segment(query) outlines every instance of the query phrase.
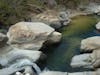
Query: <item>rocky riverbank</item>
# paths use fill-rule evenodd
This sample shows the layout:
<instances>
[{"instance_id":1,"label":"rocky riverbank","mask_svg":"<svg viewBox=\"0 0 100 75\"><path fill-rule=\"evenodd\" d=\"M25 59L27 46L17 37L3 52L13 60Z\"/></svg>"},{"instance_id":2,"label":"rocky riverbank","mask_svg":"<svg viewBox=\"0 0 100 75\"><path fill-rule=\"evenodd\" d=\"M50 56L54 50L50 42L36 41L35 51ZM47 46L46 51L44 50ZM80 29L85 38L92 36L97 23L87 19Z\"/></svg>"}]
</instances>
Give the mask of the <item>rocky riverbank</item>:
<instances>
[{"instance_id":1,"label":"rocky riverbank","mask_svg":"<svg viewBox=\"0 0 100 75\"><path fill-rule=\"evenodd\" d=\"M60 42L62 38L62 34L61 33L56 31L56 29L62 28L61 27L69 24L71 20L72 17L78 15L87 15L87 13L80 13L82 12L75 14L69 14L65 12L60 12L58 15L60 16L49 14L47 13L49 12L45 12L45 13L40 14L35 17L36 18L40 20L40 22L22 22L16 23L16 24L11 26L8 31L6 35L5 35L2 33L0 33L0 46L1 50L0 55L0 65L1 63L0 75L37 75L89 75L100 74L98 67L100 66L99 53L100 55L99 46L99 41L100 37L98 36L91 37L84 40L82 40L81 45L81 52L92 52L90 53L82 54L74 56L72 59L71 66L74 67L83 67L85 68L98 69L95 71L77 72L73 73L68 72L52 71L41 71L41 70L37 63L39 60L44 61L46 58L46 56L40 49L47 44L53 44L58 43ZM68 34L67 36L71 36L74 34L75 33L70 31ZM99 31L99 22L96 26L96 27ZM76 41L76 38L72 38L68 40L75 39ZM75 28L75 31L77 31L77 28ZM69 34L70 32L72 35ZM76 34L75 32L76 35L80 35L78 34ZM33 20L35 21L34 18ZM79 25L80 27L80 22ZM71 42L73 42L72 40ZM72 49L71 47L70 49ZM39 63L41 63L40 61Z\"/></svg>"}]
</instances>

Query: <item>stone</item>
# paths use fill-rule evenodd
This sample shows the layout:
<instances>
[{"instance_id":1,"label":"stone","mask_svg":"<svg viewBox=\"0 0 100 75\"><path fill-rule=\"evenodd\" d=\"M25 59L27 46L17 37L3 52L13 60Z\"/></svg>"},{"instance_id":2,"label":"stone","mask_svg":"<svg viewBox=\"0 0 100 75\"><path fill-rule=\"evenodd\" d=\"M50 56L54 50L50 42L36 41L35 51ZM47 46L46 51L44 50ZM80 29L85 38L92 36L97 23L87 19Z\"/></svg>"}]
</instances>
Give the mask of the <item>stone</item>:
<instances>
[{"instance_id":1,"label":"stone","mask_svg":"<svg viewBox=\"0 0 100 75\"><path fill-rule=\"evenodd\" d=\"M47 41L52 44L52 43L56 43L60 42L61 38L62 38L62 34L58 32L53 32L49 37Z\"/></svg>"},{"instance_id":2,"label":"stone","mask_svg":"<svg viewBox=\"0 0 100 75\"><path fill-rule=\"evenodd\" d=\"M39 61L38 60L42 54L42 52L41 51L37 51L23 50L17 49L13 49L13 50L6 53L4 54L6 55L0 55L1 56L0 59L1 60L0 63L2 66L6 66L12 62L13 62L19 59L24 59L25 58L31 60L33 62Z\"/></svg>"},{"instance_id":3,"label":"stone","mask_svg":"<svg viewBox=\"0 0 100 75\"><path fill-rule=\"evenodd\" d=\"M20 72L16 72L15 75L24 75Z\"/></svg>"},{"instance_id":4,"label":"stone","mask_svg":"<svg viewBox=\"0 0 100 75\"><path fill-rule=\"evenodd\" d=\"M100 67L100 50L96 50L94 51L92 52L94 53L89 53L77 55L72 58L71 65L73 67L81 67L85 68L96 69Z\"/></svg>"},{"instance_id":5,"label":"stone","mask_svg":"<svg viewBox=\"0 0 100 75\"><path fill-rule=\"evenodd\" d=\"M32 18L33 23L34 22L38 21L43 22L52 27L55 29L58 29L62 27L63 26L68 25L68 22L69 24L71 20L70 19L68 15L69 14L64 11L59 12L59 11L48 10L44 12L35 16L33 17L35 18Z\"/></svg>"},{"instance_id":6,"label":"stone","mask_svg":"<svg viewBox=\"0 0 100 75\"><path fill-rule=\"evenodd\" d=\"M71 65L73 68L79 67L83 67L86 68L87 66L91 65L90 59L91 61L90 56L90 54L83 54L81 55L77 55L72 58ZM88 67L88 68L89 68L90 67Z\"/></svg>"},{"instance_id":7,"label":"stone","mask_svg":"<svg viewBox=\"0 0 100 75\"><path fill-rule=\"evenodd\" d=\"M68 75L67 72L63 72L55 71L46 71L39 74L42 75Z\"/></svg>"},{"instance_id":8,"label":"stone","mask_svg":"<svg viewBox=\"0 0 100 75\"><path fill-rule=\"evenodd\" d=\"M40 71L39 67L34 63L37 62L39 60L43 60L44 54L40 51L25 50L21 49L15 48L12 47L7 44L6 45L7 39L5 42L4 40L6 39L2 39L1 41L0 39L0 43L4 42L2 43L4 43L0 48L0 64L2 67L2 69L0 69L0 75L10 75L14 73L15 72L17 72L26 68L26 66L31 66L35 68L33 69L39 69L35 71L40 72ZM2 37L6 38L7 37L1 36L0 37L0 38L4 38Z\"/></svg>"},{"instance_id":9,"label":"stone","mask_svg":"<svg viewBox=\"0 0 100 75\"><path fill-rule=\"evenodd\" d=\"M100 13L100 5L96 3L91 3L86 7L86 11L87 11L92 14L95 14L99 15Z\"/></svg>"},{"instance_id":10,"label":"stone","mask_svg":"<svg viewBox=\"0 0 100 75\"><path fill-rule=\"evenodd\" d=\"M94 37L90 37L82 40L81 43L81 52L87 52L92 51L96 49L100 49L100 36L92 36Z\"/></svg>"},{"instance_id":11,"label":"stone","mask_svg":"<svg viewBox=\"0 0 100 75\"><path fill-rule=\"evenodd\" d=\"M71 20L69 18L68 14L65 12L63 11L59 13L59 19L62 25L65 26L69 24Z\"/></svg>"},{"instance_id":12,"label":"stone","mask_svg":"<svg viewBox=\"0 0 100 75\"><path fill-rule=\"evenodd\" d=\"M56 33L54 29L47 25L43 23L39 22L20 22L18 23L14 24L16 25L11 26L7 34L7 35L9 39L8 44L9 44L13 47L15 48L26 49L38 50L42 47L44 42L48 40L49 36L51 36L52 33L54 38L55 37L58 35L54 33ZM58 40L60 37L58 33L59 38L58 36ZM55 40L54 41L55 43Z\"/></svg>"},{"instance_id":13,"label":"stone","mask_svg":"<svg viewBox=\"0 0 100 75\"><path fill-rule=\"evenodd\" d=\"M100 23L99 21L96 25L96 29L99 30L100 30Z\"/></svg>"},{"instance_id":14,"label":"stone","mask_svg":"<svg viewBox=\"0 0 100 75\"><path fill-rule=\"evenodd\" d=\"M61 24L58 17L58 12L52 10L48 10L44 12L33 17L32 20L33 22L37 22L38 21L43 22L52 27L55 29L57 29L61 28L62 25Z\"/></svg>"},{"instance_id":15,"label":"stone","mask_svg":"<svg viewBox=\"0 0 100 75\"><path fill-rule=\"evenodd\" d=\"M100 75L100 71L98 70L94 71L90 71L80 72L76 72L70 73L66 72L54 71L46 71L39 74L40 75Z\"/></svg>"}]
</instances>

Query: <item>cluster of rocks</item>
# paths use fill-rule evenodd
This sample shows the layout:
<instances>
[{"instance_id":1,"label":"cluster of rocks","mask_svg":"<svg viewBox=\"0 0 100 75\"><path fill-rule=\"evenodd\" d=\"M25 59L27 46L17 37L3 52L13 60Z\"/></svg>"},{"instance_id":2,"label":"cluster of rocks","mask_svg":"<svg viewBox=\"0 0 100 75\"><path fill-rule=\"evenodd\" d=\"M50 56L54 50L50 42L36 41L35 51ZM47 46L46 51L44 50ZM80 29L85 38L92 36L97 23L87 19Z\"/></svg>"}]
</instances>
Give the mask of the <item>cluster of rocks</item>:
<instances>
[{"instance_id":1,"label":"cluster of rocks","mask_svg":"<svg viewBox=\"0 0 100 75\"><path fill-rule=\"evenodd\" d=\"M49 25L55 29L57 29L61 28L61 27L69 24L71 20L70 21L69 14L69 13L65 11L62 11L58 13L57 11L49 10L47 11L46 11L33 17L32 20L32 21L36 21L34 22L38 21L43 22Z\"/></svg>"},{"instance_id":2,"label":"cluster of rocks","mask_svg":"<svg viewBox=\"0 0 100 75\"><path fill-rule=\"evenodd\" d=\"M7 35L5 35L1 33L0 34L0 63L1 67L0 71L0 75L39 75L39 74L41 71L37 64L35 63L39 60L43 60L45 58L45 54L44 54L40 51L39 51L42 46L43 46L45 42L48 42L48 44L51 43L49 44L58 43L60 40L62 35L61 34L61 33L55 31L55 29L43 23L39 22L20 22L13 25L9 28L9 29L7 33Z\"/></svg>"},{"instance_id":3,"label":"cluster of rocks","mask_svg":"<svg viewBox=\"0 0 100 75\"><path fill-rule=\"evenodd\" d=\"M81 42L81 46L80 49L81 47L81 52L85 53L83 54L77 55L72 58L71 65L73 67L81 67L91 69L98 70L96 69L100 68L100 36L92 36L94 37L90 37L82 40ZM98 22L96 26L97 30L99 30L100 22L99 23Z\"/></svg>"},{"instance_id":4,"label":"cluster of rocks","mask_svg":"<svg viewBox=\"0 0 100 75\"><path fill-rule=\"evenodd\" d=\"M79 8L80 10L84 11L88 14L93 14L100 15L100 3L90 3L87 5L80 5Z\"/></svg>"}]
</instances>

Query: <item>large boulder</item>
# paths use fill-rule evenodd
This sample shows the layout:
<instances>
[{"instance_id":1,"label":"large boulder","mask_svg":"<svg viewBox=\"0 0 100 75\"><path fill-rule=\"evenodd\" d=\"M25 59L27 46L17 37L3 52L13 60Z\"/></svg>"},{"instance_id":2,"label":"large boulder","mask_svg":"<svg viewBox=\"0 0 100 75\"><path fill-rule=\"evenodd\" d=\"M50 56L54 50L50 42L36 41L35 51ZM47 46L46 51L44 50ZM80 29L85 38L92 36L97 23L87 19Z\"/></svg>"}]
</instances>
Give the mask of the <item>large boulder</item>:
<instances>
[{"instance_id":1,"label":"large boulder","mask_svg":"<svg viewBox=\"0 0 100 75\"><path fill-rule=\"evenodd\" d=\"M58 36L56 35L53 34L55 34L55 30L49 26L43 23L39 22L21 22L17 23L15 25L11 26L7 34L7 35L9 39L8 43L12 46L15 47L22 49L27 49L38 50L42 47L44 42L48 40L49 36L53 35L52 36L54 37ZM58 35L59 37L55 38L59 40L56 41L60 41L60 39L58 38L61 38L61 33L60 36L59 35L58 33ZM55 41L55 39L53 40Z\"/></svg>"},{"instance_id":2,"label":"large boulder","mask_svg":"<svg viewBox=\"0 0 100 75\"><path fill-rule=\"evenodd\" d=\"M77 55L72 58L71 65L73 67L82 67L86 68L95 69L100 67L100 50L97 50L93 51L93 53L89 53L85 54Z\"/></svg>"},{"instance_id":3,"label":"large boulder","mask_svg":"<svg viewBox=\"0 0 100 75\"><path fill-rule=\"evenodd\" d=\"M38 51L26 50L14 48L10 46L7 44L6 45L7 39L6 40L7 36L1 33L0 34L0 39L1 37L0 41L0 45L1 43L0 48L0 75L10 75L15 72L18 71L25 69L25 71L28 71L27 67L30 67L31 70L31 67L34 68L37 73L40 73L40 69L37 64L34 63L37 62L39 60L44 60L42 59L46 56L40 51Z\"/></svg>"},{"instance_id":4,"label":"large boulder","mask_svg":"<svg viewBox=\"0 0 100 75\"><path fill-rule=\"evenodd\" d=\"M93 36L95 37L90 37L85 39L81 41L81 51L83 52L87 52L92 51L96 49L100 49L100 36Z\"/></svg>"}]
</instances>

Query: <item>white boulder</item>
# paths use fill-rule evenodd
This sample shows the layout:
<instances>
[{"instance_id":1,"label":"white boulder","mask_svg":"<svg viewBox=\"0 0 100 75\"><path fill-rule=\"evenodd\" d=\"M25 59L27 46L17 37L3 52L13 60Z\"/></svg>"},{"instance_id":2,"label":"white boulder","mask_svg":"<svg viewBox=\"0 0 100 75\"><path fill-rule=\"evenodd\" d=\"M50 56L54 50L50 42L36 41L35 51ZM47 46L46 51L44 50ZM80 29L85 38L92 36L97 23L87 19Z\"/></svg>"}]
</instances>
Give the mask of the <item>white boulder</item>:
<instances>
[{"instance_id":1,"label":"white boulder","mask_svg":"<svg viewBox=\"0 0 100 75\"><path fill-rule=\"evenodd\" d=\"M16 25L11 26L7 34L7 35L9 39L8 43L12 46L15 47L22 49L26 49L39 50L42 46L44 42L48 40L49 36L51 36L52 33L54 38L55 37L57 36L57 35L53 35L55 34L55 30L49 26L43 23L39 22L20 22L18 23L14 24ZM56 37L60 40L59 41L61 40L59 38L61 37ZM53 33L54 31L54 34ZM59 33L58 35L59 36ZM55 42L55 39L54 40Z\"/></svg>"},{"instance_id":2,"label":"white boulder","mask_svg":"<svg viewBox=\"0 0 100 75\"><path fill-rule=\"evenodd\" d=\"M84 52L92 51L96 49L100 49L100 36L93 36L95 37L90 37L85 39L81 41L81 51Z\"/></svg>"},{"instance_id":3,"label":"white boulder","mask_svg":"<svg viewBox=\"0 0 100 75\"><path fill-rule=\"evenodd\" d=\"M100 50L96 50L94 51L92 52L94 53L89 53L85 54L77 55L72 58L71 65L73 67L81 67L86 68L95 69L99 67L100 67Z\"/></svg>"}]
</instances>

